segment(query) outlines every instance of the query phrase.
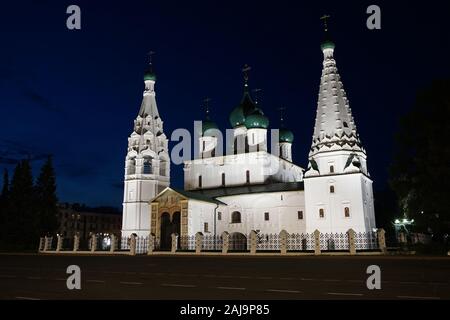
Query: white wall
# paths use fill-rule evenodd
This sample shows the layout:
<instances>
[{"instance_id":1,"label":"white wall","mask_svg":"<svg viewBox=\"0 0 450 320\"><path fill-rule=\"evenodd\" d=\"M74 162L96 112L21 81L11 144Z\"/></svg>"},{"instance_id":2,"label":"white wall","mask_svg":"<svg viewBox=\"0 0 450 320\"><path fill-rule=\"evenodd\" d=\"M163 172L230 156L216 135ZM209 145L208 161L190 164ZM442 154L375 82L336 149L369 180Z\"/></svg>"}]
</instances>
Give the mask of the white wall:
<instances>
[{"instance_id":1,"label":"white wall","mask_svg":"<svg viewBox=\"0 0 450 320\"><path fill-rule=\"evenodd\" d=\"M351 228L357 232L371 231L375 226L373 211L373 199L371 187L371 180L360 173L335 175L313 177L304 179L305 187L305 200L307 219L306 232L313 232L317 229L324 233L346 232ZM344 208L349 206L350 212L350 217L346 218ZM320 208L324 208L324 218L320 218L319 213ZM330 193L330 186L333 185L335 189L335 193Z\"/></svg>"},{"instance_id":2,"label":"white wall","mask_svg":"<svg viewBox=\"0 0 450 320\"><path fill-rule=\"evenodd\" d=\"M222 173L225 173L225 186L238 186L247 184L246 175L246 170L250 171L250 184L260 184L266 182L270 177L273 181L284 182L290 182L301 181L303 177L303 171L300 167L264 151L255 152L201 159L194 160L185 162L184 173L184 190L190 190L222 187ZM199 176L202 176L202 188L199 187Z\"/></svg>"},{"instance_id":3,"label":"white wall","mask_svg":"<svg viewBox=\"0 0 450 320\"><path fill-rule=\"evenodd\" d=\"M217 234L221 234L224 230L230 233L238 232L247 235L253 230L260 230L261 233L278 233L283 229L291 233L302 233L305 229L305 222L306 216L305 211L303 191L291 191L287 192L265 193L231 196L218 198L221 201L229 205L221 205L217 208L216 221ZM210 231L213 232L214 222L214 209L217 205L189 200L189 233L192 235L199 231L203 232L203 223L208 222ZM241 223L231 223L231 216L233 211L239 211L241 214ZM303 220L298 220L298 211L303 211ZM264 212L269 212L269 221L265 221ZM221 212L221 220L218 220L218 212Z\"/></svg>"}]
</instances>

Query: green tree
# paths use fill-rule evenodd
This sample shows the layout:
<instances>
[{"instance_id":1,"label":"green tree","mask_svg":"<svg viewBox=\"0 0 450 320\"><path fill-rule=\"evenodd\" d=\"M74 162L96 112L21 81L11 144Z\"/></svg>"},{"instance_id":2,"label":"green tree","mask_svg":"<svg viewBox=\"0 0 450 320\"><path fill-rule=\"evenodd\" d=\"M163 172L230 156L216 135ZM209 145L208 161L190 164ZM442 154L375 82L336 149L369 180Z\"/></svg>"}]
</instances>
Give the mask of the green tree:
<instances>
[{"instance_id":1,"label":"green tree","mask_svg":"<svg viewBox=\"0 0 450 320\"><path fill-rule=\"evenodd\" d=\"M57 229L57 206L56 183L55 172L53 167L52 158L50 156L42 167L40 174L37 179L36 186L36 195L38 215L39 219L38 230L41 236L47 233L54 233Z\"/></svg>"},{"instance_id":2,"label":"green tree","mask_svg":"<svg viewBox=\"0 0 450 320\"><path fill-rule=\"evenodd\" d=\"M35 197L31 167L29 161L30 160L23 160L16 166L11 183L10 192L10 212L7 224L7 230L8 240L13 245L17 247L28 248L36 244L38 234L36 229L37 225L37 221L35 213Z\"/></svg>"},{"instance_id":3,"label":"green tree","mask_svg":"<svg viewBox=\"0 0 450 320\"><path fill-rule=\"evenodd\" d=\"M415 219L418 228L424 230L431 228L434 233L449 232L450 228L450 168L449 164L450 154L450 146L449 142L450 132L450 79L435 81L428 87L418 93L416 102L412 109L401 121L393 163L390 169L391 178L390 183L398 198L400 211L406 216Z\"/></svg>"}]
</instances>

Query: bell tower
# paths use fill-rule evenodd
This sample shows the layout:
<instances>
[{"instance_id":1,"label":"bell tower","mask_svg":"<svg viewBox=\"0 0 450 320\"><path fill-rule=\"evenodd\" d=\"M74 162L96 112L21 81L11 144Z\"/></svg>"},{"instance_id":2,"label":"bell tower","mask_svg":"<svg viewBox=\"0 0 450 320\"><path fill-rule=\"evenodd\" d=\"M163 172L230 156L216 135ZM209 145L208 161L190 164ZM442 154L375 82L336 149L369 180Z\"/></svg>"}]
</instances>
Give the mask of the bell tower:
<instances>
[{"instance_id":1,"label":"bell tower","mask_svg":"<svg viewBox=\"0 0 450 320\"><path fill-rule=\"evenodd\" d=\"M127 237L134 233L139 236L147 236L150 232L150 222L151 224L149 201L170 184L170 162L168 150L168 140L163 131L163 122L159 115L155 97L155 88L156 76L150 59L149 67L144 75L144 81L145 87L141 106L138 114L134 122L134 128L128 139L128 146L125 165L123 209L122 236Z\"/></svg>"},{"instance_id":2,"label":"bell tower","mask_svg":"<svg viewBox=\"0 0 450 320\"><path fill-rule=\"evenodd\" d=\"M345 232L351 228L357 232L371 231L375 226L374 203L371 179L367 167L367 156L359 137L343 84L337 69L334 54L335 45L329 36L326 20L329 16L324 16L325 24L325 38L321 45L324 58L313 138L309 156L309 165L304 177L307 232L312 232L316 229L322 232Z\"/></svg>"}]
</instances>

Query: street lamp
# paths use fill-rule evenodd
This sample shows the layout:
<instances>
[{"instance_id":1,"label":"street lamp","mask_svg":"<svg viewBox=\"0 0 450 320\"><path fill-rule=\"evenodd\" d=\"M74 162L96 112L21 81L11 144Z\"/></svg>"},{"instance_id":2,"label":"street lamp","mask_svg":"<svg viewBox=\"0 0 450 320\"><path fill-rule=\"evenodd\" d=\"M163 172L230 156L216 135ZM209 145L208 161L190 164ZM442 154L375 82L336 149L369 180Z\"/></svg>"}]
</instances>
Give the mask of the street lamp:
<instances>
[{"instance_id":1,"label":"street lamp","mask_svg":"<svg viewBox=\"0 0 450 320\"><path fill-rule=\"evenodd\" d=\"M408 220L410 219L404 218L402 219L395 219L394 224L396 237L398 240L398 233L402 230L403 230L407 233L405 234L409 234L409 229L408 231L407 226L411 225L414 223L414 219Z\"/></svg>"}]
</instances>

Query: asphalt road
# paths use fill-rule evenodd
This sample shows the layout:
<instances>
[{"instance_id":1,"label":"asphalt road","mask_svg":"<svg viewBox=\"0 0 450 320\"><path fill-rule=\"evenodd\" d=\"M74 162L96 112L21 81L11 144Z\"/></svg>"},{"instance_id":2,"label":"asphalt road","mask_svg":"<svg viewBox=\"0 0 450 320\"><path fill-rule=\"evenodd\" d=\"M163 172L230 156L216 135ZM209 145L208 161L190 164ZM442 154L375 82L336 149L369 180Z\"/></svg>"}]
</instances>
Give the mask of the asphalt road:
<instances>
[{"instance_id":1,"label":"asphalt road","mask_svg":"<svg viewBox=\"0 0 450 320\"><path fill-rule=\"evenodd\" d=\"M0 254L0 299L190 299L381 299L450 299L450 258L415 257L409 256L343 256L261 257L181 256L95 256L45 255L14 255ZM66 284L67 276L66 270L69 265L78 265L81 270L81 290L68 290ZM366 281L369 276L366 272L368 265L378 265L381 270L381 290L369 290L366 285Z\"/></svg>"}]
</instances>

